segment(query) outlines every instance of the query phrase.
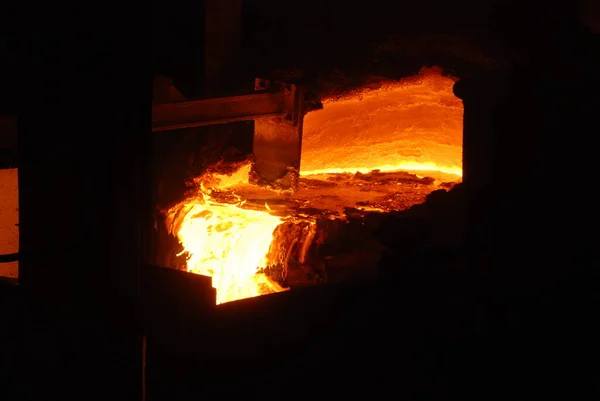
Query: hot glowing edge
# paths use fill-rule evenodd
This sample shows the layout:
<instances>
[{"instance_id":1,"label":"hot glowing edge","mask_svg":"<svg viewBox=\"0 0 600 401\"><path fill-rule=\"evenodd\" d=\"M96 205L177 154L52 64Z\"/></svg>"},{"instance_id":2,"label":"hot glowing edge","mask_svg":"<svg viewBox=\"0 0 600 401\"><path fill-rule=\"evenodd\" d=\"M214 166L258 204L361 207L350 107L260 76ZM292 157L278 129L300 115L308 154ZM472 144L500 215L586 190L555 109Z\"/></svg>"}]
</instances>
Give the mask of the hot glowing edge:
<instances>
[{"instance_id":1,"label":"hot glowing edge","mask_svg":"<svg viewBox=\"0 0 600 401\"><path fill-rule=\"evenodd\" d=\"M462 177L462 168L458 167L449 167L439 166L433 163L414 163L408 162L406 163L401 163L394 165L386 165L375 167L355 167L333 168L305 171L300 170L300 175L305 176L323 174L328 174L353 173L359 172L365 174L376 169L383 172L408 171L432 171L455 175L458 177Z\"/></svg>"}]
</instances>

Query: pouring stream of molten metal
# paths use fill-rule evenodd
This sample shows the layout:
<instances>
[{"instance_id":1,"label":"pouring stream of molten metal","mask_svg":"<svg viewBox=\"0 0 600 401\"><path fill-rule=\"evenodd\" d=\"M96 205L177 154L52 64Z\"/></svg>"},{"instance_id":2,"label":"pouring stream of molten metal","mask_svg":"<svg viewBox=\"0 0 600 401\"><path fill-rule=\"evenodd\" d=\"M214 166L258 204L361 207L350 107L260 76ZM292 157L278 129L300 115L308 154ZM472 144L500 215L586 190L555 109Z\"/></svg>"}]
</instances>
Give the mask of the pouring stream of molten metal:
<instances>
[{"instance_id":1,"label":"pouring stream of molten metal","mask_svg":"<svg viewBox=\"0 0 600 401\"><path fill-rule=\"evenodd\" d=\"M194 205L185 217L179 232L179 237L183 246L190 256L187 262L188 271L212 277L213 287L217 289L217 304L279 291L283 290L263 274L257 273L257 269L267 267L269 263L267 256L273 237L274 229L282 223L281 219L261 211L243 209L237 204L219 204L205 198L205 203Z\"/></svg>"},{"instance_id":2,"label":"pouring stream of molten metal","mask_svg":"<svg viewBox=\"0 0 600 401\"><path fill-rule=\"evenodd\" d=\"M177 236L188 256L187 268L189 272L212 277L212 285L217 291L217 304L285 290L263 273L258 273L257 269L269 266L268 254L276 227L283 222L281 218L269 214L266 208L262 211L242 208L244 202L239 197L237 203L218 202L212 196L213 190L225 190L235 185L247 182L251 164L247 163L230 175L208 173L199 178L201 192L198 198L187 202L187 211L178 229ZM212 186L207 189L206 184Z\"/></svg>"}]
</instances>

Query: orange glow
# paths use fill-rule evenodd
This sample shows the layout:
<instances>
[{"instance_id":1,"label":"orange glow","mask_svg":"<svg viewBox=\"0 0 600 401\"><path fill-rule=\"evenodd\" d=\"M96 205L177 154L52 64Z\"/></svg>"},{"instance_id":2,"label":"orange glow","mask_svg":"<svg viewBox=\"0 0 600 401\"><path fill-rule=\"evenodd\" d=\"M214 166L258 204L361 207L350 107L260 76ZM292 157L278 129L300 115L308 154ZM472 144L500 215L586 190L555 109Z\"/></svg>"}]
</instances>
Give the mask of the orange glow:
<instances>
[{"instance_id":1,"label":"orange glow","mask_svg":"<svg viewBox=\"0 0 600 401\"><path fill-rule=\"evenodd\" d=\"M387 82L378 89L362 90L341 99L323 101L323 109L308 113L304 118L301 170L301 175L329 173L356 172L366 173L373 170L388 171L433 171L462 176L462 127L463 107L461 101L454 96L452 89L455 81L451 78L442 76L439 68L423 69L418 76L406 78L398 82Z\"/></svg>"},{"instance_id":2,"label":"orange glow","mask_svg":"<svg viewBox=\"0 0 600 401\"><path fill-rule=\"evenodd\" d=\"M172 233L176 235L188 256L187 271L212 277L213 286L217 291L217 304L286 290L261 269L284 265L284 272L293 256L297 264L304 264L316 231L316 217L344 220L346 208L380 212L405 209L420 202L441 183L459 181L462 176L462 103L451 92L455 80L441 75L440 69L423 69L418 76L384 84L378 89L365 89L340 99L324 101L324 109L307 113L304 120L300 188L296 194L275 192L249 183L250 162L229 167L229 175L214 171L224 166L217 166L197 179L198 195L174 207L167 215L167 223Z\"/></svg>"},{"instance_id":3,"label":"orange glow","mask_svg":"<svg viewBox=\"0 0 600 401\"><path fill-rule=\"evenodd\" d=\"M270 265L268 256L275 229L283 222L281 218L269 214L267 204L264 210L244 209L244 202L238 197L230 202L216 200L217 192L247 181L250 165L246 164L230 175L208 173L198 179L201 191L197 197L177 206L173 213L182 211L183 219L176 224L177 237L188 255L187 271L211 277L213 286L217 291L217 304L285 290L281 286L257 270Z\"/></svg>"}]
</instances>

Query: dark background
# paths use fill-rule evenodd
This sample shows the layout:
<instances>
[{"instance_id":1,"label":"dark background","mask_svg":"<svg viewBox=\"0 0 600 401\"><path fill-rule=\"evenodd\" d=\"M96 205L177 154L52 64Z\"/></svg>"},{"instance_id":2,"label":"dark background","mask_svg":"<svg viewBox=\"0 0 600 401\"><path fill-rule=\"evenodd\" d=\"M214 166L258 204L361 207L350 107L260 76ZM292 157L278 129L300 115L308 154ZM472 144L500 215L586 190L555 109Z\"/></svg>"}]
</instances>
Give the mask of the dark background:
<instances>
[{"instance_id":1,"label":"dark background","mask_svg":"<svg viewBox=\"0 0 600 401\"><path fill-rule=\"evenodd\" d=\"M355 396L360 391L409 399L511 398L516 394L585 398L598 392L597 335L593 325L597 302L597 275L588 273L594 265L596 207L591 189L594 182L593 148L586 141L597 114L593 36L581 40L569 2L553 10L539 2L516 2L496 7L464 3L344 4L324 1L299 4L270 2L247 9L245 54L239 55L248 65L248 78L262 71L299 69L316 82L334 67L346 72L372 62L372 42L385 41L390 33L463 34L505 70L491 74L487 68L464 68L465 134L467 147L479 149L477 185L466 186L469 211L464 219L472 237L465 256L473 270L462 276L439 273L443 258L427 260L427 274L405 274L397 269L399 255L392 250L384 262L389 279L376 288L329 289L270 302L265 297L229 308L220 322L195 321L191 312L163 343L150 341L149 378L154 399L214 398L222 394L251 394L277 399L284 394ZM3 399L139 399L142 389L144 336L149 324L141 298L140 277L148 250L143 235L152 228L151 183L151 84L154 73L173 75L190 94L202 92L195 77L202 63L196 44L202 43L199 7L183 3L153 4L140 9L117 3L63 5L58 2L33 5L21 2L14 13L2 13L9 51L3 52L4 103L19 114L20 246L20 286L2 286L2 305L8 305L2 332ZM164 277L150 296L156 304L192 305L202 297L195 286L167 285ZM221 348L195 348L201 335L219 342ZM557 159L579 167L577 173L552 165ZM388 238L395 239L401 225L390 220ZM230 345L229 358L205 359ZM240 361L234 350L259 356ZM476 147L471 141L475 132L484 137ZM537 163L510 163L530 159Z\"/></svg>"},{"instance_id":2,"label":"dark background","mask_svg":"<svg viewBox=\"0 0 600 401\"><path fill-rule=\"evenodd\" d=\"M592 9L597 6L592 2L559 2L548 5L540 1L517 2L505 1L462 1L388 2L377 0L366 4L338 1L289 3L266 0L244 1L241 51L239 57L240 68L233 75L241 81L283 70L294 70L306 80L311 81L327 77L334 68L350 75L378 74L393 77L414 74L422 64L441 64L458 77L514 57L521 47L531 47L532 42L543 48L550 26L558 26L554 21L569 15L572 20L580 18L592 28L598 18ZM175 2L168 6L159 6L153 25L155 70L160 73L173 76L185 94L200 93L202 88L194 87L193 73L202 69L203 24L201 6ZM393 54L381 49L393 49Z\"/></svg>"},{"instance_id":3,"label":"dark background","mask_svg":"<svg viewBox=\"0 0 600 401\"><path fill-rule=\"evenodd\" d=\"M317 70L324 74L330 69L372 64L372 48L389 43L391 36L403 34L413 43L420 41L415 35L458 35L469 37L445 48L445 52L456 53L451 47L467 47L468 58L486 57L497 58L505 57L498 42L497 15L508 12L521 26L520 30L525 31L544 19L543 15L548 13L542 2L527 2L511 5L509 1L458 1L398 2L372 1L368 5L331 0L326 2L299 2L295 4L270 0L246 0L243 5L243 53L240 57L245 71L244 79L252 79L255 75L282 68L301 68L309 75ZM179 86L189 95L199 91L193 78L194 71L202 68L203 19L202 1L194 2L179 0L167 3L154 2L152 6L152 34L148 36L152 44L152 63L154 74L176 76ZM23 10L19 19L18 2L3 2L1 13L0 49L1 105L5 113L14 113L18 94L17 55L21 50L25 57L39 51L26 47L25 37L30 36L38 48L48 39L41 28L34 34L30 27L44 25L44 12L42 8L30 14ZM592 30L599 31L600 20L597 2L590 0L563 1L564 7L577 7L578 18ZM61 15L68 19L69 8L62 9L49 7L49 15ZM127 23L133 28L138 24L132 20ZM50 16L45 24L52 24ZM76 10L71 10L76 21Z\"/></svg>"}]
</instances>

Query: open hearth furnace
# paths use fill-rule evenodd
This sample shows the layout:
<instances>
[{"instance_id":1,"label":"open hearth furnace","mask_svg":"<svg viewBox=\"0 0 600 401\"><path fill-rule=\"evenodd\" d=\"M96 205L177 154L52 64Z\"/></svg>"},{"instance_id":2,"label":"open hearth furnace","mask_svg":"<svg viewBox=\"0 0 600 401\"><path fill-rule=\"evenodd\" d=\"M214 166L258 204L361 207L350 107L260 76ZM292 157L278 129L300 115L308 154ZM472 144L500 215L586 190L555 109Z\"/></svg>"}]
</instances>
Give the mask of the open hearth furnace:
<instances>
[{"instance_id":1,"label":"open hearth furnace","mask_svg":"<svg viewBox=\"0 0 600 401\"><path fill-rule=\"evenodd\" d=\"M378 275L377 265L384 248L374 233L385 216L424 202L427 195L436 190L447 190L462 180L462 102L452 94L455 80L435 68L423 68L419 74L399 80L380 80L365 87L334 97L322 97L320 108L311 110L300 86L256 79L254 94L198 100L186 100L167 82L157 84L153 117L158 184L155 193L156 264L211 277L217 304L321 283L373 279Z\"/></svg>"}]
</instances>

